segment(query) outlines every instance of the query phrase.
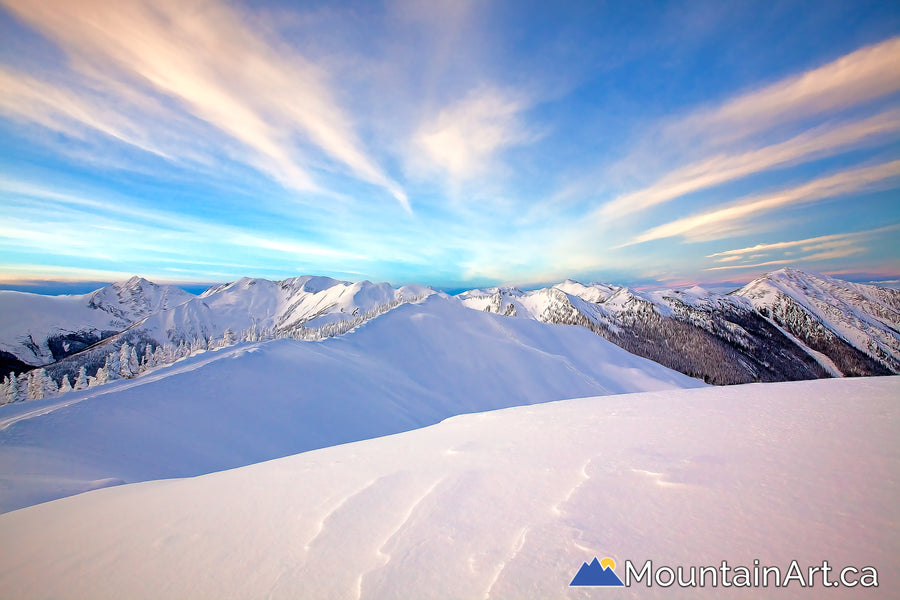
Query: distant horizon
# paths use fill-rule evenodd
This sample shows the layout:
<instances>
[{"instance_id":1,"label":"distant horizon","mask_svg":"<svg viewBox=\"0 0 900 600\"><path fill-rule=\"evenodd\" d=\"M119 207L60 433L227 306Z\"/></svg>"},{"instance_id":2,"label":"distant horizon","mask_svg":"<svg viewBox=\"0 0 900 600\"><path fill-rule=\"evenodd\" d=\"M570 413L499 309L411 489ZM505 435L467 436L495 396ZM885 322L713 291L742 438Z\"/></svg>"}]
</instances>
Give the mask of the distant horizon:
<instances>
[{"instance_id":1,"label":"distant horizon","mask_svg":"<svg viewBox=\"0 0 900 600\"><path fill-rule=\"evenodd\" d=\"M407 0L290 3L283 0L116 1L1 0L0 19L0 281L13 282L119 281L137 272L154 281L174 281L192 288L249 274L278 281L295 273L322 273L343 280L418 282L443 290L511 284L529 287L564 279L617 281L636 286L679 287L693 281L717 289L784 266L869 280L900 280L900 6L875 0L655 3L651 10L633 3L420 2Z\"/></svg>"},{"instance_id":2,"label":"distant horizon","mask_svg":"<svg viewBox=\"0 0 900 600\"><path fill-rule=\"evenodd\" d=\"M569 279L586 285L600 283L623 285L638 291L653 291L670 288L681 289L698 286L717 293L725 293L738 289L753 280L766 274L785 268L790 268L816 273L815 271L786 265L757 273L744 280L721 282L684 281L679 285L660 285L656 283L607 279L591 280L582 280L572 277L564 278L557 281L525 284L508 283L498 284L489 283L464 287L430 285L419 281L386 282L395 287L413 284L425 285L441 292L454 295L470 290L503 287L514 287L526 291L550 287ZM48 295L81 295L90 293L105 286L126 281L135 275L159 285L173 285L197 296L211 287L234 282L243 277L226 281L200 282L190 282L166 280L155 280L136 273L131 276L113 281L64 281L54 280L0 281L0 291L15 291ZM900 289L900 279L879 279L871 273L834 274L823 272L821 274L850 282L879 286L894 289ZM323 276L341 281L360 282L367 278L342 278L320 273L302 273L295 275L275 279L246 276L252 279L269 279L273 281L281 281L288 278L304 276ZM371 280L376 283L382 282Z\"/></svg>"}]
</instances>

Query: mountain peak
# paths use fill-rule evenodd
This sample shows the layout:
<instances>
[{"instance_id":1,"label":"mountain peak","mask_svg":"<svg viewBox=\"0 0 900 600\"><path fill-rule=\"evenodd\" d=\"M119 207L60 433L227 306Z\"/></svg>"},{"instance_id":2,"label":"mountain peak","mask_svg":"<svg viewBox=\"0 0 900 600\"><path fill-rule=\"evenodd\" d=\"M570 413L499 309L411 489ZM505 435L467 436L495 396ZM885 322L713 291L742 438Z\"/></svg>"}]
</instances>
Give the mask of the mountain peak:
<instances>
[{"instance_id":1,"label":"mountain peak","mask_svg":"<svg viewBox=\"0 0 900 600\"><path fill-rule=\"evenodd\" d=\"M129 289L130 290L138 289L146 285L147 286L158 287L158 285L138 275L135 275L124 281L114 282L100 289L104 289L109 288L119 290Z\"/></svg>"},{"instance_id":2,"label":"mountain peak","mask_svg":"<svg viewBox=\"0 0 900 600\"><path fill-rule=\"evenodd\" d=\"M189 300L195 296L180 288L172 285L160 285L136 275L125 281L113 283L97 290L89 295L88 306L95 309L99 309L109 313L126 324L130 324L160 310L166 310Z\"/></svg>"}]
</instances>

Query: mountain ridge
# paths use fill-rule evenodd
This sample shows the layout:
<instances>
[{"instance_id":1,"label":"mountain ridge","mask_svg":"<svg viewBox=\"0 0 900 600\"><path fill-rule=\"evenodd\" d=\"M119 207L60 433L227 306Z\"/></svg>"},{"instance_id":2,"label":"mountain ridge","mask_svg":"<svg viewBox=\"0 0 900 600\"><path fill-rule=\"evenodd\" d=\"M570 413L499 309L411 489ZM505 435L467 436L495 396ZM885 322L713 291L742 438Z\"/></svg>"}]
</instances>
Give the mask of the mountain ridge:
<instances>
[{"instance_id":1,"label":"mountain ridge","mask_svg":"<svg viewBox=\"0 0 900 600\"><path fill-rule=\"evenodd\" d=\"M10 336L11 322L0 328L0 351L4 357L20 361L7 371L29 366L21 357L36 357L34 367L45 366L58 383L67 373L73 382L80 366L87 366L89 375L102 366L106 356L127 343L141 355L149 348L242 336L240 332L268 332L271 338L310 328L342 325L377 307L385 308L434 294L473 309L553 324L583 326L630 352L713 384L812 379L833 376L885 375L900 372L900 291L843 281L823 275L787 268L768 273L725 295L698 287L644 291L607 283L585 284L569 279L550 287L527 291L511 286L469 290L451 297L428 286L344 281L322 276L305 275L277 281L247 277L211 287L196 297L172 286L161 286L137 277L79 296L45 297L37 303L56 315L36 319L46 329L44 338L35 339L33 326ZM70 328L59 323L72 315L58 307L79 302L105 320L106 328L84 326L82 313L75 314ZM21 292L7 292L0 296L0 307L8 306L10 296Z\"/></svg>"},{"instance_id":2,"label":"mountain ridge","mask_svg":"<svg viewBox=\"0 0 900 600\"><path fill-rule=\"evenodd\" d=\"M113 283L86 294L51 296L22 292L0 291L0 314L16 317L0 319L0 353L32 367L45 366L73 354L122 331L154 313L172 308L195 297L177 286L157 284L137 276L126 281Z\"/></svg>"},{"instance_id":3,"label":"mountain ridge","mask_svg":"<svg viewBox=\"0 0 900 600\"><path fill-rule=\"evenodd\" d=\"M711 383L722 384L809 379L840 375L882 375L900 372L900 291L852 283L794 269L782 269L763 276L730 293L721 294L698 287L641 292L608 283L583 284L569 279L550 288L523 292L500 288L474 290L457 296L470 308L550 322L583 325L629 351ZM772 279L800 282L788 290L758 292ZM776 297L791 310L768 307L768 297ZM804 291L815 290L816 298L805 298ZM818 306L818 310L803 307Z\"/></svg>"}]
</instances>

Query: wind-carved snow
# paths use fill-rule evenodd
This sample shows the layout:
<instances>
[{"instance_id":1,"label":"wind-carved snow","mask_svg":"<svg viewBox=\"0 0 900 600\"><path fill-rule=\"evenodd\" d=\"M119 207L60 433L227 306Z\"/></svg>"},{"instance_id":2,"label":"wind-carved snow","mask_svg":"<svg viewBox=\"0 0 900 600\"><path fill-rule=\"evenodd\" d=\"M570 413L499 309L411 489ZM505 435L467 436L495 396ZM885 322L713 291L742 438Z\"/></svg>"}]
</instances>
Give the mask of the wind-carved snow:
<instances>
[{"instance_id":1,"label":"wind-carved snow","mask_svg":"<svg viewBox=\"0 0 900 600\"><path fill-rule=\"evenodd\" d=\"M364 587L366 578L373 579L377 576L378 572L388 566L391 560L391 554L387 551L388 547L410 522L417 510L433 493L446 478L442 477L436 480L426 489L422 492L417 494L401 516L396 526L384 537L384 541L376 550L377 561L370 569L360 574L357 581L357 599L363 598ZM369 584L373 587L380 585L382 581L375 581Z\"/></svg>"},{"instance_id":2,"label":"wind-carved snow","mask_svg":"<svg viewBox=\"0 0 900 600\"><path fill-rule=\"evenodd\" d=\"M874 566L879 572L879 589L829 588L827 597L892 597L900 582L900 520L898 460L900 377L883 377L677 390L570 400L454 417L434 426L387 437L332 447L206 476L108 488L0 515L0 539L17 541L0 545L0 587L8 597L109 598L211 597L328 598L594 598L599 591L568 586L581 564L595 557L613 557L620 577L627 558L639 568L649 559L657 566L719 565L790 565ZM821 583L810 589L794 585L771 592L781 598L822 598ZM690 590L691 597L747 596L741 590L706 587ZM641 597L672 598L676 590L639 584L631 590Z\"/></svg>"},{"instance_id":3,"label":"wind-carved snow","mask_svg":"<svg viewBox=\"0 0 900 600\"><path fill-rule=\"evenodd\" d=\"M529 528L524 526L518 533L507 558L499 563L496 571L488 586L488 588L483 596L484 600L490 600L493 589L508 564L514 560L521 550L524 545Z\"/></svg>"},{"instance_id":4,"label":"wind-carved snow","mask_svg":"<svg viewBox=\"0 0 900 600\"><path fill-rule=\"evenodd\" d=\"M553 512L557 515L563 515L563 508L575 494L590 478L588 470L597 457L590 457L581 467L579 473L580 479L571 488L563 499L552 507Z\"/></svg>"}]
</instances>

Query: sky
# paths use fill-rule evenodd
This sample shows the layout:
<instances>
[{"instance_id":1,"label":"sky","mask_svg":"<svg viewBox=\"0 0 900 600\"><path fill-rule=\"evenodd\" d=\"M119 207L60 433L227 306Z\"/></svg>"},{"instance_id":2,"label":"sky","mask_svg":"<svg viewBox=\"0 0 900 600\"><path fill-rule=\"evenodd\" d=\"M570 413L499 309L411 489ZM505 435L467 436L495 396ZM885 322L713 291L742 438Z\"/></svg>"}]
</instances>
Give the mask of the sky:
<instances>
[{"instance_id":1,"label":"sky","mask_svg":"<svg viewBox=\"0 0 900 600\"><path fill-rule=\"evenodd\" d=\"M461 289L500 284L535 285L571 279L649 286L730 285L788 265L858 281L900 281L900 3L880 1L754 2L290 2L199 0L0 0L0 285L41 288L51 282L109 282L138 274L155 281L200 286L247 276L277 279L305 274Z\"/></svg>"}]
</instances>

